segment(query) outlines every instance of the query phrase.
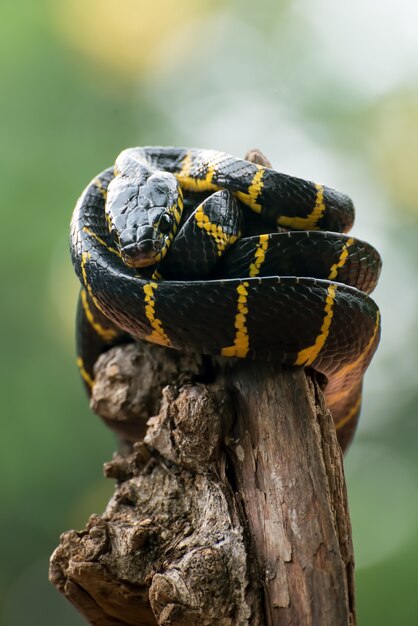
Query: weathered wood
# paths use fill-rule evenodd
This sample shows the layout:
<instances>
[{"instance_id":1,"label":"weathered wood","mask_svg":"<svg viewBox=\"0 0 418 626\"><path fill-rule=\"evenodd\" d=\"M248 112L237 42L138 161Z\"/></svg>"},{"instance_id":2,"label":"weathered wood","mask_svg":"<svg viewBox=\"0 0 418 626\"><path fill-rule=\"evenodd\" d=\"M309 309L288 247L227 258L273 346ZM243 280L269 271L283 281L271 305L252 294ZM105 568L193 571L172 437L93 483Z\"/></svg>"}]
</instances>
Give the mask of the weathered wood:
<instances>
[{"instance_id":1,"label":"weathered wood","mask_svg":"<svg viewBox=\"0 0 418 626\"><path fill-rule=\"evenodd\" d=\"M202 625L283 625L292 624L329 626L354 624L353 559L341 456L331 418L324 405L318 384L306 377L304 370L282 369L271 364L218 361L216 377L208 384L190 382L184 385L160 387L139 391L148 362L142 346L131 345L116 348L102 356L98 363L98 384L110 376L107 419L112 422L111 408L118 412L121 404L114 401L117 383L127 396L123 407L131 422L139 392L145 405L153 406L150 397L162 391L160 412L149 420L145 443L136 443L126 456L117 455L106 467L106 475L117 480L115 494L102 516L93 516L84 531L65 533L51 560L51 580L94 626L143 624ZM152 348L151 360L159 359L162 385L166 350ZM202 362L196 365L196 375L207 379L209 372ZM178 369L176 376L185 377Z\"/></svg>"},{"instance_id":2,"label":"weathered wood","mask_svg":"<svg viewBox=\"0 0 418 626\"><path fill-rule=\"evenodd\" d=\"M233 411L227 394L222 388L194 383L180 387L168 386L164 388L160 412L151 419L144 443L134 444L132 452L123 457L118 455L106 467L106 475L117 480L115 494L102 516L93 516L84 531L65 533L51 560L50 578L60 591L72 602L91 624L105 626L112 624L152 624L205 625L262 624L261 607L255 571L248 559L240 506L224 475L225 454L220 451L220 445L230 425ZM136 346L125 346L103 356L98 368L105 370L111 360L113 371L126 372L135 361L138 368L135 385L141 384L140 361L131 358ZM123 387L127 380L120 380Z\"/></svg>"},{"instance_id":3,"label":"weathered wood","mask_svg":"<svg viewBox=\"0 0 418 626\"><path fill-rule=\"evenodd\" d=\"M234 468L237 491L241 497L253 544L256 548L264 594L265 623L269 625L343 625L355 623L354 597L354 567L350 525L341 453L330 414L327 410L319 386L301 371L294 369L281 370L270 364L238 362L228 373L229 384L233 384L238 415L229 446L234 453Z\"/></svg>"}]
</instances>

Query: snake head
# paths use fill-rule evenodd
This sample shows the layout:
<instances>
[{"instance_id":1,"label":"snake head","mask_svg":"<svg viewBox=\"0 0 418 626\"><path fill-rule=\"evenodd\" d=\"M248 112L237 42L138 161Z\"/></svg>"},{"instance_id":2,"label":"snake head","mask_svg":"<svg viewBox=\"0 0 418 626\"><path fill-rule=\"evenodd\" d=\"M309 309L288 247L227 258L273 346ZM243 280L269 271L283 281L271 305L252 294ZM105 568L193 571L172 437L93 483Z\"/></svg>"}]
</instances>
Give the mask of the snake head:
<instances>
[{"instance_id":1,"label":"snake head","mask_svg":"<svg viewBox=\"0 0 418 626\"><path fill-rule=\"evenodd\" d=\"M109 185L105 210L110 231L118 246L124 263L128 266L138 268L149 266L160 262L164 257L175 235L181 216L183 204L181 188L172 174L161 172L156 172L148 177L145 181L119 175L114 178Z\"/></svg>"}]
</instances>

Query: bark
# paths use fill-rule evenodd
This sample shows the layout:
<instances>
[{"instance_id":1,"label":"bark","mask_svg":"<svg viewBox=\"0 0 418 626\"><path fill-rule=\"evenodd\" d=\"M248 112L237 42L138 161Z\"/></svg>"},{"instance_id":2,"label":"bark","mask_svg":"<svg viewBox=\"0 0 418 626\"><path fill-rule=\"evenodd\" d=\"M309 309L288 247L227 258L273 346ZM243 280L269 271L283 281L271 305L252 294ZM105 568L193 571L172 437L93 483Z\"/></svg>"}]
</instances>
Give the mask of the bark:
<instances>
[{"instance_id":1,"label":"bark","mask_svg":"<svg viewBox=\"0 0 418 626\"><path fill-rule=\"evenodd\" d=\"M353 578L354 563L342 457L332 420L316 378L302 370L243 360L211 359L197 355L185 355L150 344L133 344L113 348L98 359L91 406L124 442L123 450L104 466L106 476L116 481L115 491L103 514L91 516L84 530L65 532L51 559L50 580L94 626L138 626L143 625L198 626L340 626L355 625ZM265 164L257 151L250 159Z\"/></svg>"},{"instance_id":2,"label":"bark","mask_svg":"<svg viewBox=\"0 0 418 626\"><path fill-rule=\"evenodd\" d=\"M125 452L117 454L105 467L106 476L116 480L115 493L102 516L92 516L84 530L65 532L51 559L50 580L94 626L153 624L176 625L354 625L353 556L341 454L330 414L325 407L319 384L300 370L244 361L207 363L200 357L184 357L163 348L133 344L112 349L98 360L92 407L105 406L106 420L125 436ZM160 411L149 419L144 441L131 442L133 432L145 431L146 405L152 409L160 397ZM141 386L145 375L154 367L158 374L148 392ZM131 427L140 396L142 404L136 428Z\"/></svg>"}]
</instances>

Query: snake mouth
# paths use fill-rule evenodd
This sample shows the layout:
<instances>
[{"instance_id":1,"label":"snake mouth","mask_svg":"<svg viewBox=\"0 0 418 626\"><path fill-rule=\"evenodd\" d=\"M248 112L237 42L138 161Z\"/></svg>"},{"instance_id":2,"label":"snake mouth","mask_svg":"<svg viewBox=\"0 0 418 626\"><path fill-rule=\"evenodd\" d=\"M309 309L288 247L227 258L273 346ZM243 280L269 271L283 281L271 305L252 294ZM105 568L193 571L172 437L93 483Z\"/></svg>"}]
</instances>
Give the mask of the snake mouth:
<instances>
[{"instance_id":1,"label":"snake mouth","mask_svg":"<svg viewBox=\"0 0 418 626\"><path fill-rule=\"evenodd\" d=\"M161 248L161 243L158 241L150 239L146 239L141 242L131 244L121 249L122 260L128 267L137 268L147 267L156 263L160 254Z\"/></svg>"}]
</instances>

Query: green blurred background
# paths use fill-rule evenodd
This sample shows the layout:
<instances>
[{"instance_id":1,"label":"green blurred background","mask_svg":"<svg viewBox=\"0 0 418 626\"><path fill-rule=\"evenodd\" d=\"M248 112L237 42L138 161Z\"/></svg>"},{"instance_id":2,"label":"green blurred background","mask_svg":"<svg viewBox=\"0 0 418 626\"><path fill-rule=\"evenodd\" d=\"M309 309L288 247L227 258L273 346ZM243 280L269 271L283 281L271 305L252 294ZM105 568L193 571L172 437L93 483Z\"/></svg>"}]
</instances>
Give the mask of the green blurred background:
<instances>
[{"instance_id":1,"label":"green blurred background","mask_svg":"<svg viewBox=\"0 0 418 626\"><path fill-rule=\"evenodd\" d=\"M354 233L376 245L384 257L384 271L375 296L383 311L383 340L368 375L361 425L346 462L357 562L357 596L360 626L415 626L418 622L418 419L417 358L418 166L418 4L413 0L352 0L349 4L332 0L217 0L126 0L120 3L108 0L3 0L0 10L0 59L3 88L0 100L2 253L1 360L2 406L0 472L0 626L76 625L85 623L47 582L48 558L64 529L83 527L90 513L102 511L113 486L102 478L101 465L114 451L114 439L90 413L74 362L73 323L77 286L68 255L68 227L72 208L84 185L127 145L168 144L218 148L242 156L249 147L260 146L277 169L329 184L354 197L358 215Z\"/></svg>"}]
</instances>

